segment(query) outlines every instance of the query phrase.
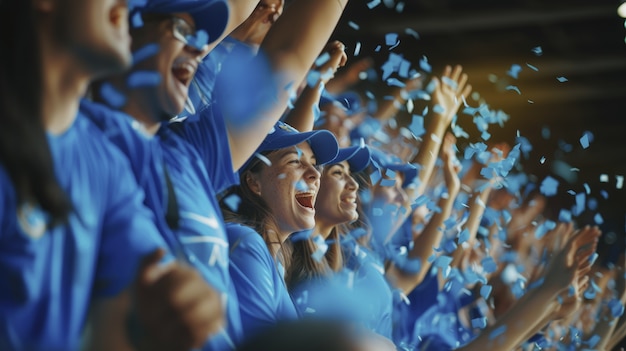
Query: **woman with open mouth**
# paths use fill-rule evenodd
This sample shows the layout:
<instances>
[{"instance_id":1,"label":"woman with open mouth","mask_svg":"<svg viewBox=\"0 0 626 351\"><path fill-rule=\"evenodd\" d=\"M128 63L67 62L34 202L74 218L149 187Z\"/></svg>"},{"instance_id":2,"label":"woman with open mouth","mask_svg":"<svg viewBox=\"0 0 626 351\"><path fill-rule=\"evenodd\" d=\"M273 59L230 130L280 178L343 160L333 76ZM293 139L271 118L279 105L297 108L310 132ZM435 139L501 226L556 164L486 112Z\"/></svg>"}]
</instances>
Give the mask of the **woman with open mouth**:
<instances>
[{"instance_id":1,"label":"woman with open mouth","mask_svg":"<svg viewBox=\"0 0 626 351\"><path fill-rule=\"evenodd\" d=\"M287 238L293 233L313 228L315 224L315 204L320 182L320 166L334 159L338 150L338 144L334 136L328 131L314 131L302 133L286 124L279 122L267 136L252 158L239 170L240 185L229 189L221 201L227 225L226 229L230 244L230 264L231 276L238 294L244 334L251 335L282 320L296 319L298 315L285 285L284 273L289 267L291 252Z\"/></svg>"}]
</instances>

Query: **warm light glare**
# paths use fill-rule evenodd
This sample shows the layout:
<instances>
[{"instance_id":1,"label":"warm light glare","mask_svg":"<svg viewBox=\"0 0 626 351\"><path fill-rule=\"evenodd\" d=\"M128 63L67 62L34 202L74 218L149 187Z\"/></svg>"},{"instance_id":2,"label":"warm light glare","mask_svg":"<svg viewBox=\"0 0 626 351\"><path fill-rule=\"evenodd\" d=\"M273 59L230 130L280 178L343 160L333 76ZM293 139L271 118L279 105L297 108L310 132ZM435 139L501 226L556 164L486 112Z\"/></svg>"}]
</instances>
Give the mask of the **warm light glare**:
<instances>
[{"instance_id":1,"label":"warm light glare","mask_svg":"<svg viewBox=\"0 0 626 351\"><path fill-rule=\"evenodd\" d=\"M623 18L626 18L626 2L624 2L618 7L617 11L619 16Z\"/></svg>"}]
</instances>

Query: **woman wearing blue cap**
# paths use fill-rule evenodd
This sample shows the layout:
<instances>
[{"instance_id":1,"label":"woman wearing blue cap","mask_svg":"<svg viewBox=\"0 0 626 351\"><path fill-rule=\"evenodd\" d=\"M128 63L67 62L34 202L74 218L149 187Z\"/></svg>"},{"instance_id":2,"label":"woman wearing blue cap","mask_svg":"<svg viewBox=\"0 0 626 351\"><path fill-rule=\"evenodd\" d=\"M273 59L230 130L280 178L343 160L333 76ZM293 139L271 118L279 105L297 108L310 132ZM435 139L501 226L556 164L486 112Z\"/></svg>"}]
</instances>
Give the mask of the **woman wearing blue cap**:
<instances>
[{"instance_id":1,"label":"woman wearing blue cap","mask_svg":"<svg viewBox=\"0 0 626 351\"><path fill-rule=\"evenodd\" d=\"M244 332L248 335L255 334L283 319L296 319L298 315L285 285L284 272L289 270L291 253L287 239L293 233L313 228L315 224L315 203L320 182L319 166L336 158L338 147L335 138L327 130L301 133L280 121L267 136L255 154L240 171L240 185L230 190L222 200L222 207L226 214L227 221L234 222L226 225L231 245L231 274L238 293Z\"/></svg>"},{"instance_id":2,"label":"woman wearing blue cap","mask_svg":"<svg viewBox=\"0 0 626 351\"><path fill-rule=\"evenodd\" d=\"M0 191L0 350L78 350L88 312L98 329L94 331L120 343L113 349L121 349L129 344L125 328L130 306L144 333L138 339L142 347L158 344L153 350L178 350L197 345L222 321L217 296L193 270L176 264L159 265L165 245L154 226L150 212L142 205L143 193L138 187L125 159L78 110L79 100L90 80L100 75L118 71L130 64L126 1L107 0L56 0L52 1L0 1L1 32L0 85ZM171 319L166 323L159 317L168 314ZM179 329L175 336L165 331ZM195 306L194 311L180 307ZM141 298L131 302L131 295Z\"/></svg>"}]
</instances>

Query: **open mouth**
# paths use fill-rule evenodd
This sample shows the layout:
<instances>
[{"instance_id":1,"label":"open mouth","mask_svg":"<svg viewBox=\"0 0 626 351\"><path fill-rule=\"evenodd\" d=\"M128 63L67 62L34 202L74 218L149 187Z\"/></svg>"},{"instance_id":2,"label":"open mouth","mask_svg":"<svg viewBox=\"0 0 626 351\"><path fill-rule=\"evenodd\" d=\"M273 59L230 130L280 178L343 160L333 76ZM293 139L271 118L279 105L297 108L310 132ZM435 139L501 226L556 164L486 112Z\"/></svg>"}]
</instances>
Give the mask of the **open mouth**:
<instances>
[{"instance_id":1,"label":"open mouth","mask_svg":"<svg viewBox=\"0 0 626 351\"><path fill-rule=\"evenodd\" d=\"M175 78L184 85L188 86L193 78L196 71L196 67L190 61L186 60L177 60L174 64L172 68L172 72Z\"/></svg>"},{"instance_id":2,"label":"open mouth","mask_svg":"<svg viewBox=\"0 0 626 351\"><path fill-rule=\"evenodd\" d=\"M301 206L306 208L313 209L314 207L314 192L303 192L301 193L297 193L295 196L296 200Z\"/></svg>"}]
</instances>

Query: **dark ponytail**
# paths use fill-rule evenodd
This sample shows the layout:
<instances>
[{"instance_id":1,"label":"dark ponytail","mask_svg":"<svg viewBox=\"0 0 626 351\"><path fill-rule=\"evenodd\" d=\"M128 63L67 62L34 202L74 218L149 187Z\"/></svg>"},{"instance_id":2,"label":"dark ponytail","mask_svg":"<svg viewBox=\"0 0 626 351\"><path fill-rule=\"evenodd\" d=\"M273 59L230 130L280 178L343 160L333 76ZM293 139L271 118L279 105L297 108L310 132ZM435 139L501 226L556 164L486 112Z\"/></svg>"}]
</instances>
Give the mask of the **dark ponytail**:
<instances>
[{"instance_id":1,"label":"dark ponytail","mask_svg":"<svg viewBox=\"0 0 626 351\"><path fill-rule=\"evenodd\" d=\"M53 223L64 222L71 210L71 204L55 177L52 157L48 145L42 119L42 87L43 79L41 54L39 50L36 17L31 0L0 0L0 163L6 170L15 187L18 199L18 205L29 202L38 205L50 215Z\"/></svg>"}]
</instances>

